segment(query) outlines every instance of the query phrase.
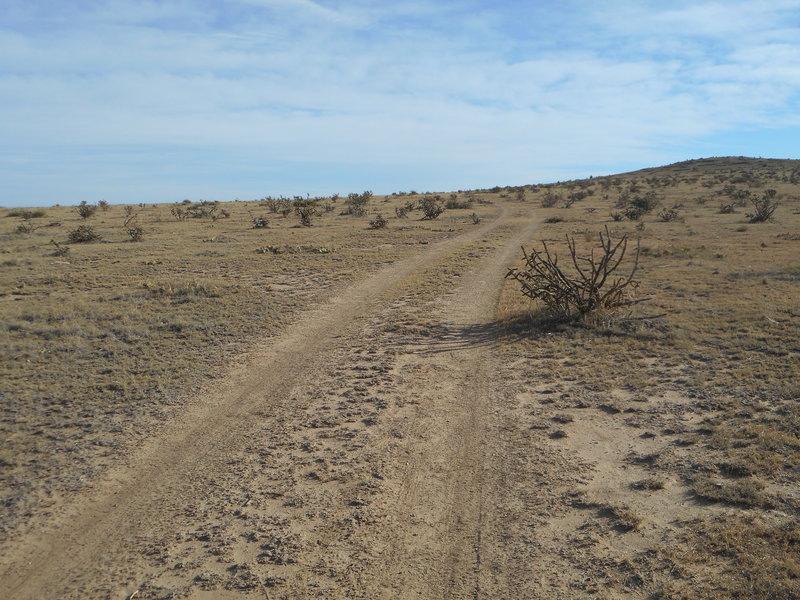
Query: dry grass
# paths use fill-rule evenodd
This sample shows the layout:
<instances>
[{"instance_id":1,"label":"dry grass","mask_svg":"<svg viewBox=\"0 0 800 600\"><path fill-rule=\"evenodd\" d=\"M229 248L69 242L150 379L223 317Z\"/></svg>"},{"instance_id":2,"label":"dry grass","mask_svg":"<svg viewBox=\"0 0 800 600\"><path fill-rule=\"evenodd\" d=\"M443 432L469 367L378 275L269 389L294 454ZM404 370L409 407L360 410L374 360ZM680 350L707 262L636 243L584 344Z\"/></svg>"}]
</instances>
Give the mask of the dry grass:
<instances>
[{"instance_id":1,"label":"dry grass","mask_svg":"<svg viewBox=\"0 0 800 600\"><path fill-rule=\"evenodd\" d=\"M800 447L800 380L797 376L800 350L800 186L789 181L796 162L747 159L715 159L578 182L459 195L438 218L421 220L418 195L371 199L366 216L340 215L343 201L322 200L310 227L300 227L298 216L267 203L229 203L214 210L228 217L175 218L172 205L137 208L137 223L146 233L134 244L124 229L126 208L115 206L82 219L72 207L52 207L23 219L35 227L17 233L23 213L0 215L0 300L3 304L0 446L3 516L0 529L11 530L53 495L79 487L207 381L224 374L230 361L251 343L288 327L301 311L333 294L336 289L427 244L457 233L498 212L489 202L524 201L538 208L542 224L534 243L560 244L569 234L584 254L603 229L641 239L638 295L654 299L624 322L610 316L596 324L556 321L521 295L511 282L504 288L496 322L476 333L475 342L497 344L523 393L540 388L537 417L560 436L543 435L549 444L580 443L572 429L601 415L632 440L651 439L656 446L624 455L618 470L633 474L615 500L586 504L611 523L600 565L636 565L637 573L608 578L655 598L798 598L800 547L797 530ZM444 261L407 283L409 293L432 302L460 273L460 266ZM681 217L666 219L655 210L634 221L611 217L624 193L642 196L651 193ZM768 189L776 189L778 205L773 220L751 224L738 201L744 189L759 197ZM103 241L67 245L67 233L82 225L94 226ZM418 311L390 325L416 333L435 330ZM493 246L483 239L452 260L466 261ZM369 227L378 214L393 215L382 228ZM659 520L659 510L672 510L690 513ZM253 215L268 215L262 227L254 227ZM591 552L580 552L575 561L597 559ZM720 204L730 204L736 212L719 213ZM636 543L616 544L614 535Z\"/></svg>"},{"instance_id":2,"label":"dry grass","mask_svg":"<svg viewBox=\"0 0 800 600\"><path fill-rule=\"evenodd\" d=\"M505 332L503 350L516 365L518 378L558 392L540 400L549 412L577 408L610 416L635 439L648 431L660 450L644 457L633 457L618 467L642 472L627 487L632 503L650 501L657 507L663 494L695 500L686 510L675 505L674 522L642 530L642 545L671 556L664 582L656 577L644 587L656 598L797 598L800 554L797 531L800 448L800 377L800 279L797 269L800 244L800 187L787 179L797 162L715 158L623 175L544 187L531 200L543 206L540 239L553 247L570 234L587 249L606 225L616 236L627 234L642 239L638 294L654 299L633 316L663 315L655 319L608 322L591 327L581 323L556 323L508 284L498 312L498 330ZM680 219L665 219L654 213L643 215L639 224L610 217L621 194L632 187L657 194L663 206L679 211ZM717 207L733 192L731 185L760 197L766 189L777 189L778 204L774 220L749 224L744 209L721 215ZM579 188L593 192L568 208L551 201L553 196L565 197ZM648 554L621 547L612 556L620 560L644 560ZM708 517L681 521L679 510ZM715 520L719 510L735 511L730 519ZM710 560L708 569L695 568Z\"/></svg>"}]
</instances>

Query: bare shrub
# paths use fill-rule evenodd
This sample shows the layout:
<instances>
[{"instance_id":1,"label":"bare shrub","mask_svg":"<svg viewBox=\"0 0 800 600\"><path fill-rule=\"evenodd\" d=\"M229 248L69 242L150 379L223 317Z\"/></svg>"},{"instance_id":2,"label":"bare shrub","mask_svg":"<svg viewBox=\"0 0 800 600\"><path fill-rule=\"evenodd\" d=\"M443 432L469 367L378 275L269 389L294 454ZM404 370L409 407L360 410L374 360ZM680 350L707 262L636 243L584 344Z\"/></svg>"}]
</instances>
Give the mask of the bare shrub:
<instances>
[{"instance_id":1,"label":"bare shrub","mask_svg":"<svg viewBox=\"0 0 800 600\"><path fill-rule=\"evenodd\" d=\"M622 203L623 212L624 216L631 220L640 220L643 216L656 208L660 203L656 193L651 191L643 195L631 196L627 199L618 201L618 204Z\"/></svg>"},{"instance_id":2,"label":"bare shrub","mask_svg":"<svg viewBox=\"0 0 800 600\"><path fill-rule=\"evenodd\" d=\"M126 206L126 217L121 228L126 232L133 242L139 242L143 240L145 232L144 228L140 226L137 222L138 213L134 211L133 207Z\"/></svg>"},{"instance_id":3,"label":"bare shrub","mask_svg":"<svg viewBox=\"0 0 800 600\"><path fill-rule=\"evenodd\" d=\"M376 218L370 221L370 229L380 229L384 228L388 225L388 221L382 215L378 214Z\"/></svg>"},{"instance_id":4,"label":"bare shrub","mask_svg":"<svg viewBox=\"0 0 800 600\"><path fill-rule=\"evenodd\" d=\"M124 229L133 242L141 242L144 238L145 229L136 223L132 223Z\"/></svg>"},{"instance_id":5,"label":"bare shrub","mask_svg":"<svg viewBox=\"0 0 800 600\"><path fill-rule=\"evenodd\" d=\"M481 223L481 217L477 215L477 214L473 212L470 217L471 219L472 224L476 225Z\"/></svg>"},{"instance_id":6,"label":"bare shrub","mask_svg":"<svg viewBox=\"0 0 800 600\"><path fill-rule=\"evenodd\" d=\"M664 208L658 215L661 221L666 222L679 221L681 218L678 210L674 207L668 209Z\"/></svg>"},{"instance_id":7,"label":"bare shrub","mask_svg":"<svg viewBox=\"0 0 800 600\"><path fill-rule=\"evenodd\" d=\"M19 209L13 209L7 213L6 217L17 217L21 218L26 221L35 218L40 218L46 216L45 211L41 210Z\"/></svg>"},{"instance_id":8,"label":"bare shrub","mask_svg":"<svg viewBox=\"0 0 800 600\"><path fill-rule=\"evenodd\" d=\"M40 225L37 225L26 219L22 223L18 224L14 231L19 234L28 234L32 233L41 227Z\"/></svg>"},{"instance_id":9,"label":"bare shrub","mask_svg":"<svg viewBox=\"0 0 800 600\"><path fill-rule=\"evenodd\" d=\"M615 241L606 227L605 234L600 233L599 257L594 247L589 256L579 256L574 239L567 235L566 239L573 269L565 270L559 265L557 255L551 253L546 243L542 242L543 250L532 249L529 254L523 246L525 268L511 268L506 276L514 279L520 284L522 293L532 299L543 303L552 316L561 319L581 319L588 323L597 322L597 318L608 318L645 300L633 298L632 292L639 284L634 278L637 271L640 251L638 241L632 266L626 275L616 275L628 249L628 235L624 234L620 239Z\"/></svg>"},{"instance_id":10,"label":"bare shrub","mask_svg":"<svg viewBox=\"0 0 800 600\"><path fill-rule=\"evenodd\" d=\"M750 223L758 223L770 220L772 216L779 204L775 200L777 193L775 189L768 189L763 194L761 198L750 198L754 208L754 213L747 215Z\"/></svg>"},{"instance_id":11,"label":"bare shrub","mask_svg":"<svg viewBox=\"0 0 800 600\"><path fill-rule=\"evenodd\" d=\"M370 191L365 191L360 194L354 193L350 193L345 203L347 207L345 214L356 216L364 216L366 213L367 206L374 193Z\"/></svg>"},{"instance_id":12,"label":"bare shrub","mask_svg":"<svg viewBox=\"0 0 800 600\"><path fill-rule=\"evenodd\" d=\"M296 214L300 219L300 224L305 227L309 227L312 226L312 218L318 214L316 203L296 203L294 209Z\"/></svg>"},{"instance_id":13,"label":"bare shrub","mask_svg":"<svg viewBox=\"0 0 800 600\"><path fill-rule=\"evenodd\" d=\"M87 219L94 215L97 209L97 206L88 204L86 201L82 201L76 208L76 210L81 218Z\"/></svg>"},{"instance_id":14,"label":"bare shrub","mask_svg":"<svg viewBox=\"0 0 800 600\"><path fill-rule=\"evenodd\" d=\"M731 203L727 203L729 204L722 203L724 204L721 204L718 212L721 214L732 214L736 212L734 205Z\"/></svg>"},{"instance_id":15,"label":"bare shrub","mask_svg":"<svg viewBox=\"0 0 800 600\"><path fill-rule=\"evenodd\" d=\"M424 215L424 219L432 220L438 218L445 210L440 201L440 197L438 196L426 196L419 200L419 205Z\"/></svg>"},{"instance_id":16,"label":"bare shrub","mask_svg":"<svg viewBox=\"0 0 800 600\"><path fill-rule=\"evenodd\" d=\"M541 206L544 208L548 208L556 206L560 202L562 201L562 197L551 190L545 191L545 193L541 202Z\"/></svg>"},{"instance_id":17,"label":"bare shrub","mask_svg":"<svg viewBox=\"0 0 800 600\"><path fill-rule=\"evenodd\" d=\"M103 238L95 231L93 227L86 225L81 225L73 230L68 232L67 237L69 243L86 243L99 241Z\"/></svg>"},{"instance_id":18,"label":"bare shrub","mask_svg":"<svg viewBox=\"0 0 800 600\"><path fill-rule=\"evenodd\" d=\"M109 210L110 206L110 204L105 200L100 200L97 205L104 212Z\"/></svg>"},{"instance_id":19,"label":"bare shrub","mask_svg":"<svg viewBox=\"0 0 800 600\"><path fill-rule=\"evenodd\" d=\"M408 214L408 210L407 206L400 206L395 208L395 213L398 219L399 218L406 218Z\"/></svg>"},{"instance_id":20,"label":"bare shrub","mask_svg":"<svg viewBox=\"0 0 800 600\"><path fill-rule=\"evenodd\" d=\"M468 209L472 207L472 201L468 199L459 199L457 194L451 194L448 198L445 203L445 209Z\"/></svg>"},{"instance_id":21,"label":"bare shrub","mask_svg":"<svg viewBox=\"0 0 800 600\"><path fill-rule=\"evenodd\" d=\"M269 227L269 219L265 216L261 215L257 216L251 216L252 228L257 229L261 229Z\"/></svg>"},{"instance_id":22,"label":"bare shrub","mask_svg":"<svg viewBox=\"0 0 800 600\"><path fill-rule=\"evenodd\" d=\"M63 246L53 239L49 241L54 245L55 249L51 256L59 257L63 257L68 255L71 249L67 246Z\"/></svg>"}]
</instances>

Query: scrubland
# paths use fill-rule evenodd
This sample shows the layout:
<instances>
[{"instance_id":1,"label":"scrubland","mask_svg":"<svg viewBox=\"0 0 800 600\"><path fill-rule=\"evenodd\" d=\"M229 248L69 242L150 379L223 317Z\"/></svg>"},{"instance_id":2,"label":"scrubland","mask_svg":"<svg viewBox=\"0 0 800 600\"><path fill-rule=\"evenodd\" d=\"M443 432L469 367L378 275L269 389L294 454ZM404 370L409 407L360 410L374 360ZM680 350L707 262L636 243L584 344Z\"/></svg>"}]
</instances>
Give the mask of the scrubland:
<instances>
[{"instance_id":1,"label":"scrubland","mask_svg":"<svg viewBox=\"0 0 800 600\"><path fill-rule=\"evenodd\" d=\"M65 563L62 598L92 591L114 597L278 597L793 598L800 596L800 162L721 157L578 181L452 193L214 203L14 209L0 215L0 348L3 358L0 464L4 577L31 597L47 588L47 579L29 584L18 564L29 541L48 532L68 550L76 535L58 532L120 472L134 482L152 472L137 455L169 447L177 466L199 461L207 488L193 488L195 501L165 490L163 507L182 507L125 551L115 549L112 568ZM567 262L567 237L587 256L604 230L638 240L637 305L588 320L559 318L522 295L506 270L521 263L518 245L549 248ZM200 426L190 416L218 414L227 435L217 463L193 450L177 451L165 437ZM224 408L241 402L250 416L248 426L227 418ZM139 514L134 490L129 503L110 523ZM764 201L775 211L763 220L752 218ZM169 474L163 487L179 489L179 474ZM208 429L208 444L223 434ZM626 266L637 251L629 245Z\"/></svg>"}]
</instances>

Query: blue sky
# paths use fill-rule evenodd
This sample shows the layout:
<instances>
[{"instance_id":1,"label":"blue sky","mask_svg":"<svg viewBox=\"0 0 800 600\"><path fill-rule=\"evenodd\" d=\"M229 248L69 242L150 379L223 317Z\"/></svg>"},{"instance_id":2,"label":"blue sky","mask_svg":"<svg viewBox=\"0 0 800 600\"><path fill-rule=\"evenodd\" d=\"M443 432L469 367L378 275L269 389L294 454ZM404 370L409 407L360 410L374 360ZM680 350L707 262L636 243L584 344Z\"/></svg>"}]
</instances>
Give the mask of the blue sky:
<instances>
[{"instance_id":1,"label":"blue sky","mask_svg":"<svg viewBox=\"0 0 800 600\"><path fill-rule=\"evenodd\" d=\"M707 156L741 155L800 159L800 0L691 2L464 0L372 2L364 0L4 0L0 18L0 206L90 202L169 202L189 199L252 199L270 195L319 195L371 189L378 194L400 191L439 191L542 182L612 173Z\"/></svg>"}]
</instances>

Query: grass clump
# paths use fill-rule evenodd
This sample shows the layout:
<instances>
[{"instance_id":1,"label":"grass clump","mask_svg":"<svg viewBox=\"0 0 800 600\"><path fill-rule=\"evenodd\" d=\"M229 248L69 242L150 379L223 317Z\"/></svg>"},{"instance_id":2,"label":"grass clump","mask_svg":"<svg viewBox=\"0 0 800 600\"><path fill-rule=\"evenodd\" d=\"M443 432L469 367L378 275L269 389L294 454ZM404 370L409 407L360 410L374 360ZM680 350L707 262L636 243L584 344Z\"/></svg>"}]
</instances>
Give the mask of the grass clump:
<instances>
[{"instance_id":1,"label":"grass clump","mask_svg":"<svg viewBox=\"0 0 800 600\"><path fill-rule=\"evenodd\" d=\"M698 497L715 502L723 502L728 504L752 507L761 505L764 498L764 484L759 480L748 478L719 481L703 476L694 480L693 491Z\"/></svg>"}]
</instances>

